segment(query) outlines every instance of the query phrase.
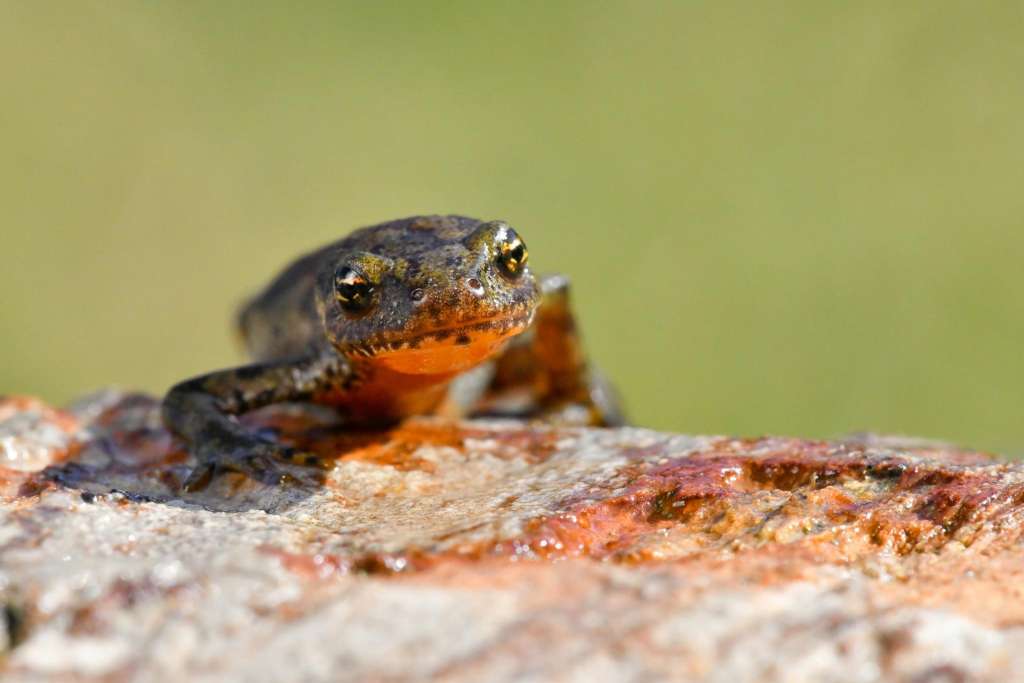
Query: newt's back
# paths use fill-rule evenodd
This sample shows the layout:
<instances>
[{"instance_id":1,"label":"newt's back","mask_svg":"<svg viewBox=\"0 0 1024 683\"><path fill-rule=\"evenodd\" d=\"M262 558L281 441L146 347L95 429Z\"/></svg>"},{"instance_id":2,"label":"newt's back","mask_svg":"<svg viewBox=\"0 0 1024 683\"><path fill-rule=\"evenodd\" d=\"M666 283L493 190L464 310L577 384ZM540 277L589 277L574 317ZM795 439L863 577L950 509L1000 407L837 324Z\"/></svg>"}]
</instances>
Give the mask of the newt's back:
<instances>
[{"instance_id":1,"label":"newt's back","mask_svg":"<svg viewBox=\"0 0 1024 683\"><path fill-rule=\"evenodd\" d=\"M286 268L260 293L249 301L239 312L236 323L246 351L254 361L263 362L293 357L299 355L322 337L323 332L317 318L314 296L314 288L316 277L321 265L337 245L332 244L299 258Z\"/></svg>"}]
</instances>

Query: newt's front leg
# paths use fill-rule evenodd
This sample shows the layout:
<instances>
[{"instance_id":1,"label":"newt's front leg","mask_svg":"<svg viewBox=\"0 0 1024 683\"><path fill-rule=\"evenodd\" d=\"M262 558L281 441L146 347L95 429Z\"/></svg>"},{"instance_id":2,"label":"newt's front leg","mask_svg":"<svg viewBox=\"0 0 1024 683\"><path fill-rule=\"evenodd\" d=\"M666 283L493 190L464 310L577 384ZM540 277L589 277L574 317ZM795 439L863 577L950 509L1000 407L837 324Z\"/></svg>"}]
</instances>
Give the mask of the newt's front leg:
<instances>
[{"instance_id":1,"label":"newt's front leg","mask_svg":"<svg viewBox=\"0 0 1024 683\"><path fill-rule=\"evenodd\" d=\"M625 422L615 390L600 372L590 364L586 356L571 305L568 278L560 275L550 275L540 279L542 296L532 326L526 333L512 340L503 354L496 359L494 376L481 404L484 411L502 412L501 403L519 404L510 412L542 418L550 422L602 426L618 426Z\"/></svg>"},{"instance_id":2,"label":"newt's front leg","mask_svg":"<svg viewBox=\"0 0 1024 683\"><path fill-rule=\"evenodd\" d=\"M185 440L198 462L195 469L183 485L187 491L202 489L216 473L227 470L240 472L266 483L278 483L282 475L277 463L283 461L299 464L322 465L315 456L299 453L290 448L249 432L236 419L237 415L277 402L309 400L319 391L337 382L347 367L338 356L317 353L309 357L223 370L190 379L176 385L168 393L163 402L163 418L170 430Z\"/></svg>"}]
</instances>

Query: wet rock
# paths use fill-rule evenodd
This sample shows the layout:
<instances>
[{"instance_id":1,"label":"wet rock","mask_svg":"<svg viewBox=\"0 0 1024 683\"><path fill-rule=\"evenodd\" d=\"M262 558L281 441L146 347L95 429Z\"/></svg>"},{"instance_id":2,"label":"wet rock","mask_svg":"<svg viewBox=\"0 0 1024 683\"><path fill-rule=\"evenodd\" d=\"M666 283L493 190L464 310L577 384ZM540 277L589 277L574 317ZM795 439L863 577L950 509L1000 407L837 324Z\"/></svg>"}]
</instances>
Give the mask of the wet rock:
<instances>
[{"instance_id":1,"label":"wet rock","mask_svg":"<svg viewBox=\"0 0 1024 683\"><path fill-rule=\"evenodd\" d=\"M66 451L72 440L72 434L80 427L77 419L71 414L56 410L35 399L23 397L0 400L0 467L8 470L31 471L42 469Z\"/></svg>"},{"instance_id":2,"label":"wet rock","mask_svg":"<svg viewBox=\"0 0 1024 683\"><path fill-rule=\"evenodd\" d=\"M197 494L179 492L192 460L161 426L153 397L107 393L58 411L26 398L0 401L0 649L4 674L16 680L440 680L1001 681L1024 677L1024 546L1024 466L938 444L860 436L835 442L678 436L639 429L558 429L507 422L412 421L388 432L351 432L326 412L301 407L276 407L245 418L250 427L335 460L328 475L292 467L289 482L271 488L235 475L225 475Z\"/></svg>"}]
</instances>

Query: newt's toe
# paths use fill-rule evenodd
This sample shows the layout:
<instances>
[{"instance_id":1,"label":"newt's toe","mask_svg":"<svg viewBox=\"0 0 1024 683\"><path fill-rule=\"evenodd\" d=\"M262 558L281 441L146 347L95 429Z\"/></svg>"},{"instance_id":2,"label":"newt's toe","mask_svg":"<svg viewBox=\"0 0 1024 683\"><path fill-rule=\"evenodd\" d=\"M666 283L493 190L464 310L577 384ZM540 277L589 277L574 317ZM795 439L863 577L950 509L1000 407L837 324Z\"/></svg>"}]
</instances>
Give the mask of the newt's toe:
<instances>
[{"instance_id":1,"label":"newt's toe","mask_svg":"<svg viewBox=\"0 0 1024 683\"><path fill-rule=\"evenodd\" d=\"M285 454L287 461L292 464L305 467L310 467L322 470L328 470L332 469L334 464L333 460L324 458L312 452L298 451L292 451Z\"/></svg>"},{"instance_id":2,"label":"newt's toe","mask_svg":"<svg viewBox=\"0 0 1024 683\"><path fill-rule=\"evenodd\" d=\"M207 488L213 478L215 467L211 464L198 464L181 485L182 491L188 493L194 493L199 492Z\"/></svg>"}]
</instances>

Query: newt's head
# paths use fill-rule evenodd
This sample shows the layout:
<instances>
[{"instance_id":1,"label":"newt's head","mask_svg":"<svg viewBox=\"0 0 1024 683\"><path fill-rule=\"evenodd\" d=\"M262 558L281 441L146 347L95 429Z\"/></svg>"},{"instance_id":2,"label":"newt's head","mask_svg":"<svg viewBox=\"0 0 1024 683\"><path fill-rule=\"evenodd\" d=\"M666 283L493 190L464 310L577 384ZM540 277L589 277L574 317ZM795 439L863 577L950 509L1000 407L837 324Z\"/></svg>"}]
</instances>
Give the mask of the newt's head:
<instances>
[{"instance_id":1,"label":"newt's head","mask_svg":"<svg viewBox=\"0 0 1024 683\"><path fill-rule=\"evenodd\" d=\"M329 341L345 356L405 374L443 374L460 372L494 355L507 339L523 331L530 323L539 298L539 289L528 265L527 247L516 231L503 221L484 222L457 216L432 216L413 218L358 230L343 241L320 273L317 282L317 304Z\"/></svg>"}]
</instances>

